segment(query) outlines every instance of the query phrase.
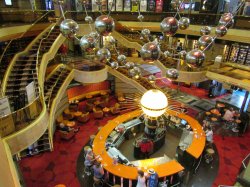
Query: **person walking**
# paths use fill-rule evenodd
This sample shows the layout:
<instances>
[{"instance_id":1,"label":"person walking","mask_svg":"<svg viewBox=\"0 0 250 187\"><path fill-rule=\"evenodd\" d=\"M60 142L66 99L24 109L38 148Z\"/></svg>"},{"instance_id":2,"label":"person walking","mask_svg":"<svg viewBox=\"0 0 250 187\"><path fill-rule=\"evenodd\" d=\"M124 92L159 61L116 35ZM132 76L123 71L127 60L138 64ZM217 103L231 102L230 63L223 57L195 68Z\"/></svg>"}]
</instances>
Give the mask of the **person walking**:
<instances>
[{"instance_id":1,"label":"person walking","mask_svg":"<svg viewBox=\"0 0 250 187\"><path fill-rule=\"evenodd\" d=\"M139 170L138 173L137 183L136 187L146 187L146 178L143 171Z\"/></svg>"}]
</instances>

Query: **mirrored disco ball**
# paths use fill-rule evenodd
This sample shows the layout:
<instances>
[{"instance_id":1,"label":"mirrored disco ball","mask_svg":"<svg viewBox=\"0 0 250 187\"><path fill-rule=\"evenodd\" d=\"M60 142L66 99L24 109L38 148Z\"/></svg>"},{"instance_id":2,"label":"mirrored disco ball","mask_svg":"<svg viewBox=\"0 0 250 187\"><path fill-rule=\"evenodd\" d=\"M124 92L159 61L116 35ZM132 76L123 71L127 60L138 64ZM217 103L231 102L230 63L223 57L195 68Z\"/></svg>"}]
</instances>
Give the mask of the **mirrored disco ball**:
<instances>
[{"instance_id":1,"label":"mirrored disco ball","mask_svg":"<svg viewBox=\"0 0 250 187\"><path fill-rule=\"evenodd\" d=\"M152 84L154 84L156 80L156 77L154 75L150 75L148 78L148 81Z\"/></svg>"},{"instance_id":2,"label":"mirrored disco ball","mask_svg":"<svg viewBox=\"0 0 250 187\"><path fill-rule=\"evenodd\" d=\"M204 49L209 50L211 48L214 41L212 36L208 35L204 35L200 37L197 43L200 50L206 50Z\"/></svg>"},{"instance_id":3,"label":"mirrored disco ball","mask_svg":"<svg viewBox=\"0 0 250 187\"><path fill-rule=\"evenodd\" d=\"M230 28L234 23L234 21L233 16L232 16L229 14L225 14L223 15L222 15L219 21L219 25L223 25L227 27L228 28Z\"/></svg>"},{"instance_id":4,"label":"mirrored disco ball","mask_svg":"<svg viewBox=\"0 0 250 187\"><path fill-rule=\"evenodd\" d=\"M190 67L195 68L200 67L203 63L205 60L205 55L201 50L197 49L195 49L191 50L191 51L187 53L186 58L186 62Z\"/></svg>"},{"instance_id":5,"label":"mirrored disco ball","mask_svg":"<svg viewBox=\"0 0 250 187\"><path fill-rule=\"evenodd\" d=\"M127 69L131 69L134 68L135 64L132 62L127 62L125 65L125 66Z\"/></svg>"},{"instance_id":6,"label":"mirrored disco ball","mask_svg":"<svg viewBox=\"0 0 250 187\"><path fill-rule=\"evenodd\" d=\"M173 80L177 80L179 76L179 71L177 69L171 68L172 69L168 69L166 73L166 77L169 79Z\"/></svg>"},{"instance_id":7,"label":"mirrored disco ball","mask_svg":"<svg viewBox=\"0 0 250 187\"><path fill-rule=\"evenodd\" d=\"M110 51L106 48L102 48L98 50L96 55L98 58L100 62L105 63L109 61L111 57L111 55Z\"/></svg>"},{"instance_id":8,"label":"mirrored disco ball","mask_svg":"<svg viewBox=\"0 0 250 187\"><path fill-rule=\"evenodd\" d=\"M184 50L183 50L179 52L180 58L184 60L186 59L187 52Z\"/></svg>"},{"instance_id":9,"label":"mirrored disco ball","mask_svg":"<svg viewBox=\"0 0 250 187\"><path fill-rule=\"evenodd\" d=\"M119 66L118 62L114 61L115 62L111 62L110 65L112 69L118 69L119 67Z\"/></svg>"},{"instance_id":10,"label":"mirrored disco ball","mask_svg":"<svg viewBox=\"0 0 250 187\"><path fill-rule=\"evenodd\" d=\"M200 34L203 35L209 35L211 32L211 27L207 26L202 26L200 30Z\"/></svg>"},{"instance_id":11,"label":"mirrored disco ball","mask_svg":"<svg viewBox=\"0 0 250 187\"><path fill-rule=\"evenodd\" d=\"M66 19L62 21L60 25L60 31L64 37L66 37L68 39L73 39L76 35L79 30L79 26L74 20L70 19Z\"/></svg>"},{"instance_id":12,"label":"mirrored disco ball","mask_svg":"<svg viewBox=\"0 0 250 187\"><path fill-rule=\"evenodd\" d=\"M85 19L86 22L91 23L93 22L93 18L90 16L86 16Z\"/></svg>"},{"instance_id":13,"label":"mirrored disco ball","mask_svg":"<svg viewBox=\"0 0 250 187\"><path fill-rule=\"evenodd\" d=\"M161 31L167 36L173 36L175 33L176 35L176 33L178 29L178 20L176 18L172 17L168 17L164 19L163 20L160 25Z\"/></svg>"},{"instance_id":14,"label":"mirrored disco ball","mask_svg":"<svg viewBox=\"0 0 250 187\"><path fill-rule=\"evenodd\" d=\"M151 33L149 29L143 29L141 32L141 36L145 39L146 37L146 39L149 38L150 34Z\"/></svg>"},{"instance_id":15,"label":"mirrored disco ball","mask_svg":"<svg viewBox=\"0 0 250 187\"><path fill-rule=\"evenodd\" d=\"M126 56L124 55L119 55L117 58L118 63L124 64L126 60Z\"/></svg>"},{"instance_id":16,"label":"mirrored disco ball","mask_svg":"<svg viewBox=\"0 0 250 187\"><path fill-rule=\"evenodd\" d=\"M95 48L96 43L96 39L89 35L87 35L83 36L80 40L80 47L84 50L89 50Z\"/></svg>"},{"instance_id":17,"label":"mirrored disco ball","mask_svg":"<svg viewBox=\"0 0 250 187\"><path fill-rule=\"evenodd\" d=\"M143 21L144 17L144 16L140 14L137 18L139 21Z\"/></svg>"},{"instance_id":18,"label":"mirrored disco ball","mask_svg":"<svg viewBox=\"0 0 250 187\"><path fill-rule=\"evenodd\" d=\"M223 25L220 25L216 27L215 32L216 36L221 37L225 36L227 33L227 27Z\"/></svg>"},{"instance_id":19,"label":"mirrored disco ball","mask_svg":"<svg viewBox=\"0 0 250 187\"><path fill-rule=\"evenodd\" d=\"M176 10L177 9L179 8L182 1L180 0L171 0L171 2L170 3L172 8Z\"/></svg>"},{"instance_id":20,"label":"mirrored disco ball","mask_svg":"<svg viewBox=\"0 0 250 187\"><path fill-rule=\"evenodd\" d=\"M89 35L90 36L96 39L100 36L99 35L97 32L93 32L89 33Z\"/></svg>"},{"instance_id":21,"label":"mirrored disco ball","mask_svg":"<svg viewBox=\"0 0 250 187\"><path fill-rule=\"evenodd\" d=\"M182 30L184 30L188 28L190 24L190 19L186 17L181 17L179 21L179 28Z\"/></svg>"},{"instance_id":22,"label":"mirrored disco ball","mask_svg":"<svg viewBox=\"0 0 250 187\"><path fill-rule=\"evenodd\" d=\"M102 16L97 17L95 21L95 28L98 33L103 36L107 36L108 35L113 31L115 24L113 18L110 16L104 15L100 15Z\"/></svg>"},{"instance_id":23,"label":"mirrored disco ball","mask_svg":"<svg viewBox=\"0 0 250 187\"><path fill-rule=\"evenodd\" d=\"M140 53L141 57L144 61L153 63L153 61L158 60L160 56L160 52L161 52L159 45L155 42L149 42L145 44L144 44L141 49Z\"/></svg>"}]
</instances>

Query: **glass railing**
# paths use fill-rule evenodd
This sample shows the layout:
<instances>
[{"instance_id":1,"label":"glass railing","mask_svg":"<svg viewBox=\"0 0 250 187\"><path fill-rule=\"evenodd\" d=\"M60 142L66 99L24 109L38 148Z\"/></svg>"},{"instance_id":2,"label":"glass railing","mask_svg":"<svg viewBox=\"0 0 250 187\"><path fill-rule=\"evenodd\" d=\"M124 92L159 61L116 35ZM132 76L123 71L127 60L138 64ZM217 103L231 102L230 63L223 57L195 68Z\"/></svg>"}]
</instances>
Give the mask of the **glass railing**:
<instances>
[{"instance_id":1,"label":"glass railing","mask_svg":"<svg viewBox=\"0 0 250 187\"><path fill-rule=\"evenodd\" d=\"M18 47L16 46L20 44L22 40L26 40L27 37L31 35L29 34L36 29L37 25L41 23L48 22L48 18L52 16L53 16L54 13L51 11L49 12L47 12L42 15L39 15L39 16L30 26L26 31L16 38L13 39L8 42L2 53L0 57L0 68L1 72L0 76L0 80L2 80L4 74L7 69L9 64L16 53L23 51L26 46ZM37 33L38 30L36 32L38 35L39 33ZM40 32L42 31L41 29Z\"/></svg>"},{"instance_id":2,"label":"glass railing","mask_svg":"<svg viewBox=\"0 0 250 187\"><path fill-rule=\"evenodd\" d=\"M3 116L0 117L0 137L2 138L17 132L25 128L34 122L41 113L43 108L43 102L42 97L37 97L33 102L23 108L20 109L7 115Z\"/></svg>"},{"instance_id":3,"label":"glass railing","mask_svg":"<svg viewBox=\"0 0 250 187\"><path fill-rule=\"evenodd\" d=\"M200 13L181 13L179 14L183 17L189 17L190 19L190 23L193 25L203 25L214 26L218 25L218 22L222 14ZM141 13L144 17L144 22L159 22L159 23L166 17L171 16L175 16L176 12L165 12L161 13L147 12L143 12ZM138 22L138 13L136 12L111 12L111 15L115 20L120 21L134 21ZM233 27L231 28L240 29L248 29L250 28L249 24L250 16L248 16L236 15L234 19L235 19L235 22ZM86 13L84 12L68 11L66 15L64 16L67 18L73 19L81 23L81 22L85 22L84 20L86 16ZM100 12L88 12L88 15L92 17L95 20L99 15L100 17Z\"/></svg>"}]
</instances>

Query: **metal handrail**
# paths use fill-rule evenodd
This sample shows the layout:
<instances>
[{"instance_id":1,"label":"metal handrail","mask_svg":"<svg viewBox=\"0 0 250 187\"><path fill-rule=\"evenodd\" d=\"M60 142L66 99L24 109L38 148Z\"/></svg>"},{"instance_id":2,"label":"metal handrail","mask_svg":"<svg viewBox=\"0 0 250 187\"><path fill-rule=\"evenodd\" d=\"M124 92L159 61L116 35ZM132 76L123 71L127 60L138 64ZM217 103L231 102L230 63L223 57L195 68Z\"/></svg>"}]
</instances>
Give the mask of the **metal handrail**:
<instances>
[{"instance_id":1,"label":"metal handrail","mask_svg":"<svg viewBox=\"0 0 250 187\"><path fill-rule=\"evenodd\" d=\"M246 169L247 165L246 167L245 161L250 158L250 152L246 157L245 159L244 157L244 160L242 162L243 167Z\"/></svg>"},{"instance_id":2,"label":"metal handrail","mask_svg":"<svg viewBox=\"0 0 250 187\"><path fill-rule=\"evenodd\" d=\"M65 70L67 69L65 65L64 64L63 69L60 73L52 87L51 92L49 96L47 108L49 109L50 107L50 103L52 95L52 93L57 84L60 79L62 74L64 71Z\"/></svg>"},{"instance_id":3,"label":"metal handrail","mask_svg":"<svg viewBox=\"0 0 250 187\"><path fill-rule=\"evenodd\" d=\"M22 38L34 25L50 13L54 11L47 11L46 13L39 18L33 23L30 25L30 27L17 38L12 39L7 45L4 50L0 58L0 65L2 61L2 60L5 55L5 53L12 42L15 40Z\"/></svg>"}]
</instances>

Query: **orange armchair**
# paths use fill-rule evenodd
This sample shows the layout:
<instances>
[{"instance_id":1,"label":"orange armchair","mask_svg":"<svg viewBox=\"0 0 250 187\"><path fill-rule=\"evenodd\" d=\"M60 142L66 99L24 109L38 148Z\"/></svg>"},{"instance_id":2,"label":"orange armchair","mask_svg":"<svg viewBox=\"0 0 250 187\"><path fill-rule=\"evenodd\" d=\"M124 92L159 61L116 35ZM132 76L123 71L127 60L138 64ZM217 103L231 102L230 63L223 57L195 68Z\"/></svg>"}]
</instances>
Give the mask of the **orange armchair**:
<instances>
[{"instance_id":1,"label":"orange armchair","mask_svg":"<svg viewBox=\"0 0 250 187\"><path fill-rule=\"evenodd\" d=\"M116 103L115 106L110 108L110 111L113 115L118 114L119 114L120 110L119 111L120 105L119 103Z\"/></svg>"},{"instance_id":2,"label":"orange armchair","mask_svg":"<svg viewBox=\"0 0 250 187\"><path fill-rule=\"evenodd\" d=\"M94 118L99 119L103 118L104 113L103 112L102 110L98 108L95 108L93 109L94 115L93 114Z\"/></svg>"},{"instance_id":3,"label":"orange armchair","mask_svg":"<svg viewBox=\"0 0 250 187\"><path fill-rule=\"evenodd\" d=\"M77 118L77 121L81 123L86 123L88 120L89 122L90 116L88 111L87 113L83 113L82 115Z\"/></svg>"},{"instance_id":4,"label":"orange armchair","mask_svg":"<svg viewBox=\"0 0 250 187\"><path fill-rule=\"evenodd\" d=\"M60 135L60 138L66 140L70 140L75 134L73 130L69 132L59 130L61 131L59 131Z\"/></svg>"}]
</instances>

